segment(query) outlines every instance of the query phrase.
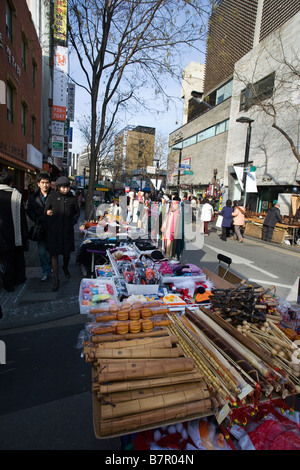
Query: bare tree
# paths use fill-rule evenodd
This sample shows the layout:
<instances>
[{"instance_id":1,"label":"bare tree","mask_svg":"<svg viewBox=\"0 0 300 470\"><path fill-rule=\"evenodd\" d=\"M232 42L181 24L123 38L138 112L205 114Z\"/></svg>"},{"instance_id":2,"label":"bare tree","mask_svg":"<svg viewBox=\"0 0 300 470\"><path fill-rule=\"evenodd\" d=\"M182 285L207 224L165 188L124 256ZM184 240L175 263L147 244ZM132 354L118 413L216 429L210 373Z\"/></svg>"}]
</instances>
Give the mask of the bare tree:
<instances>
[{"instance_id":1,"label":"bare tree","mask_svg":"<svg viewBox=\"0 0 300 470\"><path fill-rule=\"evenodd\" d=\"M291 122L298 123L299 107L300 66L299 53L292 47L287 47L283 41L280 32L273 36L276 43L276 48L272 43L272 48L267 46L262 47L260 55L254 63L252 72L252 76L242 74L240 71L235 71L236 78L245 84L245 88L242 93L244 98L244 110L251 109L261 111L267 116L271 117L271 126L275 129L286 139L295 158L300 162L299 146L295 140L299 137L292 130L290 126ZM256 79L263 69L262 62L269 63L274 72L263 81ZM287 115L292 117L286 120Z\"/></svg>"},{"instance_id":2,"label":"bare tree","mask_svg":"<svg viewBox=\"0 0 300 470\"><path fill-rule=\"evenodd\" d=\"M97 156L99 153L101 144L110 130L118 113L128 105L149 107L150 94L168 96L165 77L181 77L181 53L189 46L196 49L200 47L200 40L204 38L207 19L210 13L211 0L68 0L68 24L69 40L76 54L85 78L85 84L76 82L76 77L72 77L74 82L84 87L91 97L91 139L90 182L95 181ZM87 196L86 215L93 196L93 184L90 183ZM142 86L150 89L147 95L138 92ZM97 132L97 122L99 127Z\"/></svg>"}]
</instances>

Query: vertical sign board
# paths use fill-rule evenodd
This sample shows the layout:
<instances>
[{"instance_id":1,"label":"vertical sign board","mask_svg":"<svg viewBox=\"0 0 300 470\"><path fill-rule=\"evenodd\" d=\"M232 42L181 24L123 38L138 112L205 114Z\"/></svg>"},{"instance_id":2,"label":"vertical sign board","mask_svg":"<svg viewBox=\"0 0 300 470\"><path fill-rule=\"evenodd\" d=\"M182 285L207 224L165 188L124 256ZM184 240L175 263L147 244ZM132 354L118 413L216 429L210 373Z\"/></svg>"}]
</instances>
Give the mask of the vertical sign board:
<instances>
[{"instance_id":1,"label":"vertical sign board","mask_svg":"<svg viewBox=\"0 0 300 470\"><path fill-rule=\"evenodd\" d=\"M62 158L64 153L64 136L52 136L52 157L57 158Z\"/></svg>"},{"instance_id":2,"label":"vertical sign board","mask_svg":"<svg viewBox=\"0 0 300 470\"><path fill-rule=\"evenodd\" d=\"M53 100L52 119L59 121L66 121L67 95L67 91L68 81L67 77L68 67L68 48L61 46L56 46L55 49L54 77L53 80Z\"/></svg>"},{"instance_id":3,"label":"vertical sign board","mask_svg":"<svg viewBox=\"0 0 300 470\"><path fill-rule=\"evenodd\" d=\"M67 0L54 0L54 39L65 44L66 46L67 40Z\"/></svg>"},{"instance_id":4,"label":"vertical sign board","mask_svg":"<svg viewBox=\"0 0 300 470\"><path fill-rule=\"evenodd\" d=\"M75 84L69 83L68 86L68 107L67 109L68 119L73 122L74 120L75 101Z\"/></svg>"}]
</instances>

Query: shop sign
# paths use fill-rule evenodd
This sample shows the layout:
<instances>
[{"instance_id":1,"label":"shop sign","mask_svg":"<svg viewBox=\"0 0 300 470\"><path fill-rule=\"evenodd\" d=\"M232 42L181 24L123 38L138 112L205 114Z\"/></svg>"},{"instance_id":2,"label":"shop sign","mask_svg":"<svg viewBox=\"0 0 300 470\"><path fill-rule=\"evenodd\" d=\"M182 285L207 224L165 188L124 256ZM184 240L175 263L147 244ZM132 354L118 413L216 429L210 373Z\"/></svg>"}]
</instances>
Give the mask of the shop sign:
<instances>
[{"instance_id":1,"label":"shop sign","mask_svg":"<svg viewBox=\"0 0 300 470\"><path fill-rule=\"evenodd\" d=\"M27 162L32 165L40 169L44 168L43 167L43 157L42 153L31 144L27 144Z\"/></svg>"},{"instance_id":2,"label":"shop sign","mask_svg":"<svg viewBox=\"0 0 300 470\"><path fill-rule=\"evenodd\" d=\"M63 157L64 149L64 137L62 136L52 136L52 156L57 158L61 158Z\"/></svg>"},{"instance_id":3,"label":"shop sign","mask_svg":"<svg viewBox=\"0 0 300 470\"><path fill-rule=\"evenodd\" d=\"M61 41L66 42L67 38L67 0L54 0L54 38Z\"/></svg>"}]
</instances>

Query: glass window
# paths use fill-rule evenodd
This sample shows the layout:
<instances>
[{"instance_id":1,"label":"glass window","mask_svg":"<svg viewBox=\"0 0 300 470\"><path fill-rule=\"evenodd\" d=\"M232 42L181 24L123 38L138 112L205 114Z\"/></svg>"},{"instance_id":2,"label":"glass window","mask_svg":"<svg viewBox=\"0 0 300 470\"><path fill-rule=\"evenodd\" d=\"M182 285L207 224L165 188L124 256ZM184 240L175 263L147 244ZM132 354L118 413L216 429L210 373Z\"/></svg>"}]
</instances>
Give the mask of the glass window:
<instances>
[{"instance_id":1,"label":"glass window","mask_svg":"<svg viewBox=\"0 0 300 470\"><path fill-rule=\"evenodd\" d=\"M207 139L214 136L215 134L215 126L213 126L203 131L198 134L197 135L197 142L199 142L203 140Z\"/></svg>"},{"instance_id":2,"label":"glass window","mask_svg":"<svg viewBox=\"0 0 300 470\"><path fill-rule=\"evenodd\" d=\"M24 36L22 38L22 65L24 69L25 70L26 70L27 60L27 42Z\"/></svg>"},{"instance_id":3,"label":"glass window","mask_svg":"<svg viewBox=\"0 0 300 470\"><path fill-rule=\"evenodd\" d=\"M8 1L6 1L6 34L7 36L10 40L12 43L12 38L13 38L12 34L12 30L13 14L12 9Z\"/></svg>"},{"instance_id":4,"label":"glass window","mask_svg":"<svg viewBox=\"0 0 300 470\"><path fill-rule=\"evenodd\" d=\"M216 105L222 102L232 96L232 88L233 82L231 79L231 81L227 83L217 90L216 97Z\"/></svg>"},{"instance_id":5,"label":"glass window","mask_svg":"<svg viewBox=\"0 0 300 470\"><path fill-rule=\"evenodd\" d=\"M35 140L36 121L35 117L33 116L32 115L31 122L31 143L34 144Z\"/></svg>"},{"instance_id":6,"label":"glass window","mask_svg":"<svg viewBox=\"0 0 300 470\"><path fill-rule=\"evenodd\" d=\"M195 144L197 141L197 136L195 135L189 138L184 140L183 143L183 148L184 148L191 145Z\"/></svg>"},{"instance_id":7,"label":"glass window","mask_svg":"<svg viewBox=\"0 0 300 470\"><path fill-rule=\"evenodd\" d=\"M23 135L26 135L26 116L27 108L25 103L22 103L21 118L21 131Z\"/></svg>"},{"instance_id":8,"label":"glass window","mask_svg":"<svg viewBox=\"0 0 300 470\"><path fill-rule=\"evenodd\" d=\"M35 88L36 84L36 78L37 70L37 66L35 62L33 62L32 65L32 80L33 88Z\"/></svg>"},{"instance_id":9,"label":"glass window","mask_svg":"<svg viewBox=\"0 0 300 470\"><path fill-rule=\"evenodd\" d=\"M216 127L216 135L220 134L221 133L225 132L226 128L226 126L225 121L222 122L217 124Z\"/></svg>"},{"instance_id":10,"label":"glass window","mask_svg":"<svg viewBox=\"0 0 300 470\"><path fill-rule=\"evenodd\" d=\"M12 86L8 83L7 84L7 118L12 124L13 122L13 90Z\"/></svg>"},{"instance_id":11,"label":"glass window","mask_svg":"<svg viewBox=\"0 0 300 470\"><path fill-rule=\"evenodd\" d=\"M261 80L253 84L249 83L245 89L241 91L240 102L240 111L247 110L252 106L271 97L273 95L275 78L275 72L272 73Z\"/></svg>"}]
</instances>

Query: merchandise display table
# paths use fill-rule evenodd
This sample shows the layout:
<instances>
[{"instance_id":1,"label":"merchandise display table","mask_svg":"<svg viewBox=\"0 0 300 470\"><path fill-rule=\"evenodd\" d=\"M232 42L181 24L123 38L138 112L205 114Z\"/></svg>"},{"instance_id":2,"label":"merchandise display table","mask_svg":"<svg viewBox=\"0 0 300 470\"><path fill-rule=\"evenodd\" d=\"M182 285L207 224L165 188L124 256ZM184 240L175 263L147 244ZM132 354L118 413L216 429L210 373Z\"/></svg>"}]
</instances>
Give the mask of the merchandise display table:
<instances>
[{"instance_id":1,"label":"merchandise display table","mask_svg":"<svg viewBox=\"0 0 300 470\"><path fill-rule=\"evenodd\" d=\"M297 231L300 227L300 224L293 224L293 225L277 223L275 227L272 239L273 242L282 243L286 240L290 241L292 245L295 244L295 236ZM256 217L254 218L246 218L245 223L246 223L245 228L245 235L249 235L257 238L261 238L262 232L262 227L264 219Z\"/></svg>"},{"instance_id":2,"label":"merchandise display table","mask_svg":"<svg viewBox=\"0 0 300 470\"><path fill-rule=\"evenodd\" d=\"M86 326L81 335L83 357L91 366L91 382L94 432L97 438L102 439L133 434L140 436L146 446L145 436L154 440L153 431L169 428L175 429L185 450L206 448L203 432L205 426L215 426L215 440L211 448L235 448L233 427L255 415L262 419L260 411L265 403L269 405L277 400L283 410L293 410L287 406L287 399L295 397L300 393L300 350L297 340L300 332L300 312L295 312L299 322L293 324L294 329L282 324L282 316L277 310L278 302L270 290L259 286L249 286L237 276L228 276L232 283L207 269L191 265L181 265L180 261L171 259L150 239L139 244L131 239L107 248L105 265L95 267L95 279L83 279L80 287L79 300L81 312L86 318ZM295 428L293 445L300 447L300 428Z\"/></svg>"}]
</instances>

